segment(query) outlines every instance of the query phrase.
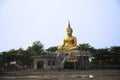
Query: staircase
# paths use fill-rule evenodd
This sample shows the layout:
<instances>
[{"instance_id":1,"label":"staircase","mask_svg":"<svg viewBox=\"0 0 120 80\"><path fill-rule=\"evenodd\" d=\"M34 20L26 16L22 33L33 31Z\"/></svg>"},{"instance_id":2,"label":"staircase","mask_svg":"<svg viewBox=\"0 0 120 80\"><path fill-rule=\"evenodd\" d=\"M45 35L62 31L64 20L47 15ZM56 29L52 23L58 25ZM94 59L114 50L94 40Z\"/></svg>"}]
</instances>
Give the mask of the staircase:
<instances>
[{"instance_id":1,"label":"staircase","mask_svg":"<svg viewBox=\"0 0 120 80\"><path fill-rule=\"evenodd\" d=\"M60 69L64 67L64 63L65 63L66 56L64 52L65 51L58 51L57 53L58 55L56 59L56 63L55 66L56 64L56 69Z\"/></svg>"}]
</instances>

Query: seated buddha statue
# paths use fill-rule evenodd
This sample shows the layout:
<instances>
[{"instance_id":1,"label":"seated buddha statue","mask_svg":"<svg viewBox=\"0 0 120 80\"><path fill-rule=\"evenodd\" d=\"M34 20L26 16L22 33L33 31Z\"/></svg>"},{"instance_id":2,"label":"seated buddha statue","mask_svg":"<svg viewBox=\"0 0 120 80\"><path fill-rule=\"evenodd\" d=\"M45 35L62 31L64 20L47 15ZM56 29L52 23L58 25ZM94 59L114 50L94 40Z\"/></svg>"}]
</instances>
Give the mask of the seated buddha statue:
<instances>
[{"instance_id":1,"label":"seated buddha statue","mask_svg":"<svg viewBox=\"0 0 120 80\"><path fill-rule=\"evenodd\" d=\"M72 36L72 33L73 31L70 25L70 21L68 24L67 30L66 28L66 32L67 36L63 39L63 44L57 48L59 49L57 50L63 50L67 51L72 50L77 50L78 46L77 48L77 41L76 37Z\"/></svg>"}]
</instances>

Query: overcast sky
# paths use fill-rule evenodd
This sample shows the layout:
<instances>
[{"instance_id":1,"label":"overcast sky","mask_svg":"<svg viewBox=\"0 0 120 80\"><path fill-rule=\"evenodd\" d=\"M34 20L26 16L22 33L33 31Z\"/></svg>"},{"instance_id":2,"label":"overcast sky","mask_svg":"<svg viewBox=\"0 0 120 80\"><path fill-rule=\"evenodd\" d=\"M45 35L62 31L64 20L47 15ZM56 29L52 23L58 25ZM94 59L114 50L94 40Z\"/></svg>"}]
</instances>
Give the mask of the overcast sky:
<instances>
[{"instance_id":1,"label":"overcast sky","mask_svg":"<svg viewBox=\"0 0 120 80\"><path fill-rule=\"evenodd\" d=\"M70 20L71 26L73 29L73 35L77 37L77 40L78 44L87 43L96 48L102 48L114 46L120 46L120 0L0 0L0 52L12 49L17 49L21 47L25 49L29 46L31 46L34 41L38 41L39 40L43 44L45 49L50 47L52 46L56 46L61 45L62 41L62 39L66 36L66 32L65 32L68 22L68 20Z\"/></svg>"}]
</instances>

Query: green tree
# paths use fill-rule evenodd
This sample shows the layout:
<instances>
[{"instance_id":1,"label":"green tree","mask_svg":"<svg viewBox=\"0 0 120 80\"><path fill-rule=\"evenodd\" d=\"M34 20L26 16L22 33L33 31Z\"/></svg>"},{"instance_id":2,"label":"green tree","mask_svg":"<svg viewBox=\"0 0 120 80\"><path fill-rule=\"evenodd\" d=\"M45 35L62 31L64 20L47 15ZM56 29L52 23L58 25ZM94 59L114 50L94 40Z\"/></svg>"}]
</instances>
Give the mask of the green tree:
<instances>
[{"instance_id":1,"label":"green tree","mask_svg":"<svg viewBox=\"0 0 120 80\"><path fill-rule=\"evenodd\" d=\"M96 49L87 43L83 43L85 44L80 44L78 45L78 49L82 51L88 51L92 53L95 53L96 51Z\"/></svg>"},{"instance_id":2,"label":"green tree","mask_svg":"<svg viewBox=\"0 0 120 80\"><path fill-rule=\"evenodd\" d=\"M120 46L114 46L110 48L111 58L111 63L115 65L119 65L120 67Z\"/></svg>"},{"instance_id":3,"label":"green tree","mask_svg":"<svg viewBox=\"0 0 120 80\"><path fill-rule=\"evenodd\" d=\"M54 47L51 47L45 50L48 52L56 52L57 50L57 46L52 46Z\"/></svg>"},{"instance_id":4,"label":"green tree","mask_svg":"<svg viewBox=\"0 0 120 80\"><path fill-rule=\"evenodd\" d=\"M4 63L9 64L10 64L11 61L16 61L16 55L17 51L15 49L11 49L11 50L4 52L2 52L2 54L4 61L3 59Z\"/></svg>"},{"instance_id":5,"label":"green tree","mask_svg":"<svg viewBox=\"0 0 120 80\"><path fill-rule=\"evenodd\" d=\"M27 51L32 52L32 54L40 54L44 52L43 44L39 41L35 41L35 43L34 41L31 47L30 45L27 49Z\"/></svg>"},{"instance_id":6,"label":"green tree","mask_svg":"<svg viewBox=\"0 0 120 80\"><path fill-rule=\"evenodd\" d=\"M17 54L17 63L21 66L23 66L25 61L25 54L26 54L24 50L21 48L19 48Z\"/></svg>"},{"instance_id":7,"label":"green tree","mask_svg":"<svg viewBox=\"0 0 120 80\"><path fill-rule=\"evenodd\" d=\"M94 61L96 64L103 65L108 65L110 62L111 56L110 55L109 48L104 48L100 49L97 49L96 53L94 55Z\"/></svg>"},{"instance_id":8,"label":"green tree","mask_svg":"<svg viewBox=\"0 0 120 80\"><path fill-rule=\"evenodd\" d=\"M10 62L15 61L16 61L17 57L16 59L16 55L17 51L14 49L12 49L8 51L5 51L1 53L2 56L1 60L2 58L2 64L3 62L2 66L5 70L6 69L10 68L11 64L10 66Z\"/></svg>"},{"instance_id":9,"label":"green tree","mask_svg":"<svg viewBox=\"0 0 120 80\"><path fill-rule=\"evenodd\" d=\"M99 65L103 66L101 65L115 65L120 67L120 46L114 46L110 48L107 48L97 49L96 53L94 55L93 64ZM118 68L117 66L116 68Z\"/></svg>"},{"instance_id":10,"label":"green tree","mask_svg":"<svg viewBox=\"0 0 120 80\"><path fill-rule=\"evenodd\" d=\"M16 58L17 54L17 50L13 49L9 50L7 53L7 59L9 64L11 61L16 61L17 57Z\"/></svg>"},{"instance_id":11,"label":"green tree","mask_svg":"<svg viewBox=\"0 0 120 80\"><path fill-rule=\"evenodd\" d=\"M2 53L0 55L0 72L2 72L2 68L4 67L4 59Z\"/></svg>"}]
</instances>

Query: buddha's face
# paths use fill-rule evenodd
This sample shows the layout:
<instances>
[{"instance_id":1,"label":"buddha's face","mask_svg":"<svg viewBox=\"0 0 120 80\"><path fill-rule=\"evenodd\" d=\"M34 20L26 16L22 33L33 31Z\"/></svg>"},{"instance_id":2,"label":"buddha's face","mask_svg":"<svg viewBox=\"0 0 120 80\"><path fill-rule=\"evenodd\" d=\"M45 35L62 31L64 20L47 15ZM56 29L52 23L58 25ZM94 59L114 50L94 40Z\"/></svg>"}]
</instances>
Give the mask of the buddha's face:
<instances>
[{"instance_id":1,"label":"buddha's face","mask_svg":"<svg viewBox=\"0 0 120 80\"><path fill-rule=\"evenodd\" d=\"M71 29L67 29L66 32L68 36L71 36L72 34L72 30Z\"/></svg>"}]
</instances>

